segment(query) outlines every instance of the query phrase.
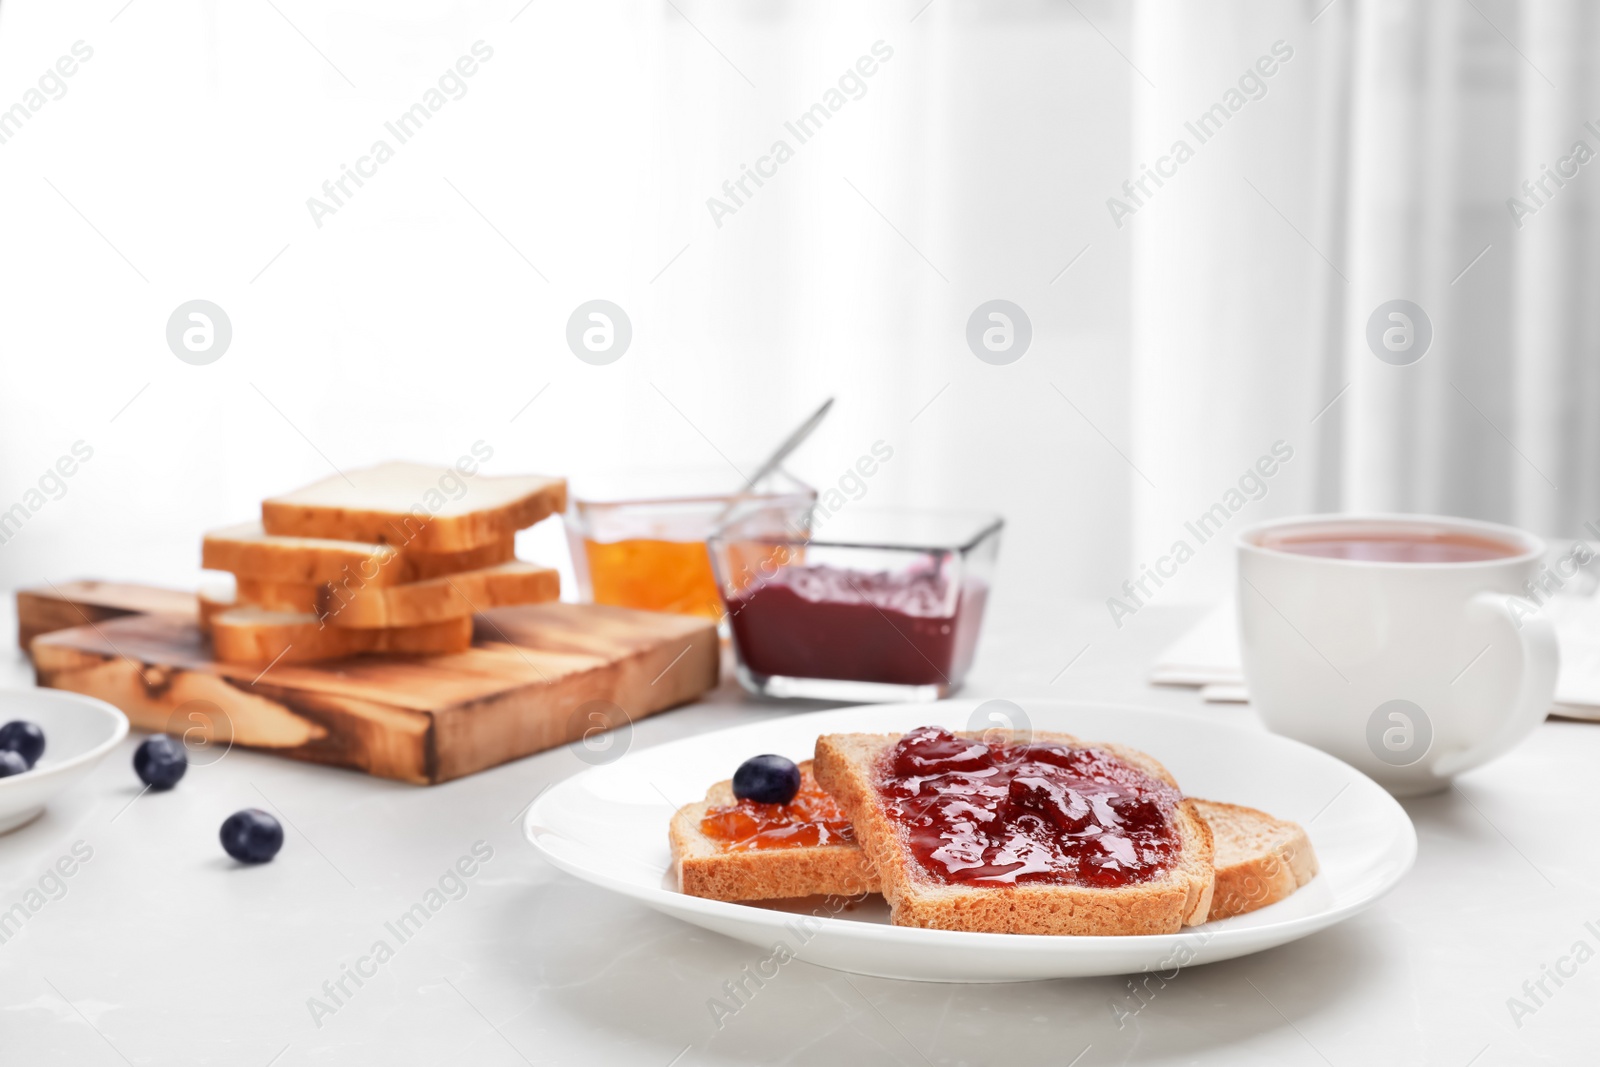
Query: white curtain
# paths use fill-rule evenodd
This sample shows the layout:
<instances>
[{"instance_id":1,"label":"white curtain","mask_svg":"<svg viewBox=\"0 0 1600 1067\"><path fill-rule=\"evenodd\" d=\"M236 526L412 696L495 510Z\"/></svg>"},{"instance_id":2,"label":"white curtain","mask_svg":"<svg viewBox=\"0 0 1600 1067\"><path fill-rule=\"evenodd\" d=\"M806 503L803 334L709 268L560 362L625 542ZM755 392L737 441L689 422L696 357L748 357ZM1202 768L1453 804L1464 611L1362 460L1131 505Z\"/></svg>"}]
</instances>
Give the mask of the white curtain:
<instances>
[{"instance_id":1,"label":"white curtain","mask_svg":"<svg viewBox=\"0 0 1600 1067\"><path fill-rule=\"evenodd\" d=\"M1280 440L1295 453L1230 523L1311 509L1388 508L1488 516L1563 535L1600 516L1600 363L1593 303L1600 160L1585 164L1516 225L1505 203L1583 142L1600 152L1600 96L1594 84L1600 13L1577 2L1284 0L994 0L758 2L632 0L580 5L302 3L281 14L264 5L134 5L112 25L86 8L5 2L0 67L30 71L81 37L97 49L70 91L6 144L0 189L15 204L0 265L7 317L0 339L0 510L10 506L80 436L97 449L84 474L0 553L0 583L82 571L181 582L193 572L196 533L249 515L265 492L396 454L447 459L478 438L493 439L500 469L584 473L642 462L710 464L760 455L828 394L841 400L796 467L817 485L830 486L878 439L897 450L868 503L995 509L1010 518L1001 588L1034 597L1105 596L1159 557ZM304 200L480 37L497 50L469 92L322 230L307 220ZM704 205L881 40L895 53L817 137L719 228ZM235 322L235 350L202 373L169 357L158 329L178 302L199 295L223 305ZM1105 206L1254 70L1261 87L1118 227ZM578 362L560 340L571 309L595 296L620 302L635 320L635 349L608 369ZM1033 348L1010 367L979 362L962 333L973 308L995 297L1019 303L1033 320ZM1417 302L1434 326L1430 351L1412 366L1384 365L1366 348L1366 319L1391 298ZM1211 537L1161 598L1214 598L1230 573L1226 537ZM565 553L550 524L526 550L537 559ZM95 526L102 514L120 516L116 539Z\"/></svg>"},{"instance_id":2,"label":"white curtain","mask_svg":"<svg viewBox=\"0 0 1600 1067\"><path fill-rule=\"evenodd\" d=\"M819 488L836 487L879 440L895 451L858 504L978 509L1008 516L1000 597L1100 596L1103 574L1124 570L1128 530L1128 234L1108 233L1101 198L1123 178L1130 124L1129 5L1114 0L630 0L525 4L523 0L135 3L122 13L42 0L0 2L0 70L18 72L5 107L76 39L93 45L94 60L3 149L0 189L8 204L0 278L0 509L4 513L80 436L96 449L92 463L0 550L0 587L83 574L190 585L201 531L250 517L265 494L395 456L447 463L480 438L496 448L492 471L588 475L647 466L705 468L737 485L723 457L744 465L765 454L828 395L839 401L792 467ZM332 217L315 226L304 205L479 40L495 51L469 85ZM223 306L234 324L233 348L213 366L191 368L168 353L161 329L178 302L200 296ZM568 352L563 329L575 307L596 297L619 303L633 320L633 346L615 365L593 367ZM1018 303L1032 319L1033 347L1010 367L981 363L964 340L969 315L995 297ZM796 153L724 219L706 206L783 137ZM785 127L841 86L851 97L804 145ZM523 556L558 563L567 556L558 523L524 534Z\"/></svg>"},{"instance_id":3,"label":"white curtain","mask_svg":"<svg viewBox=\"0 0 1600 1067\"><path fill-rule=\"evenodd\" d=\"M1280 439L1296 450L1263 499L1235 516L1235 528L1258 518L1309 510L1440 512L1511 522L1551 536L1576 536L1583 522L1600 518L1600 363L1595 300L1600 161L1579 163L1576 156L1600 152L1600 105L1594 59L1600 12L1582 3L1314 0L1300 6L1255 2L1196 5L1148 0L1135 15L1133 61L1154 85L1136 79L1135 174L1280 41L1294 52L1265 84L1130 221L1134 242L1133 414L1135 459L1156 485L1136 484L1135 548L1146 560L1169 545L1184 523L1216 501L1246 464ZM1408 366L1382 362L1368 345L1368 320L1380 305L1399 298L1417 304L1432 324L1426 355ZM1215 596L1230 573L1226 550L1197 556L1190 594Z\"/></svg>"}]
</instances>

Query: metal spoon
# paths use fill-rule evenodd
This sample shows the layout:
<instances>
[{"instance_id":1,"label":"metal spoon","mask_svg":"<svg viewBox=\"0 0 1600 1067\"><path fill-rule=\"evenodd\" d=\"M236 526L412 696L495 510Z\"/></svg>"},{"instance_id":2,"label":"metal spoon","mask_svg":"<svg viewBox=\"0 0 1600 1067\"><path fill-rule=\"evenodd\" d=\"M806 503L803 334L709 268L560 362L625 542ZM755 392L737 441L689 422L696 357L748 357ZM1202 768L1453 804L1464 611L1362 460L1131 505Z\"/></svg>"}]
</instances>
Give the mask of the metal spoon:
<instances>
[{"instance_id":1,"label":"metal spoon","mask_svg":"<svg viewBox=\"0 0 1600 1067\"><path fill-rule=\"evenodd\" d=\"M779 467L811 434L823 420L834 402L834 398L830 397L777 447L771 456L756 469L736 495L743 496ZM738 502L732 500L714 520L713 526L721 526Z\"/></svg>"}]
</instances>

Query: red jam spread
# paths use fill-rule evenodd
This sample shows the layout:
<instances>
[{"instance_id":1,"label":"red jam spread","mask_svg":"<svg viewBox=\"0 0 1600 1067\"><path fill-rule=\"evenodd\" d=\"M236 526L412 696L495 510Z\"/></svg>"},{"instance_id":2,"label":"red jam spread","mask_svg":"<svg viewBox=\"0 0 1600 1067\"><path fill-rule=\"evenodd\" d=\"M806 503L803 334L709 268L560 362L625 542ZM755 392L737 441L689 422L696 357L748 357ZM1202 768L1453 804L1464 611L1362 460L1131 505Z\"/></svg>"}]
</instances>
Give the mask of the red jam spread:
<instances>
[{"instance_id":1,"label":"red jam spread","mask_svg":"<svg viewBox=\"0 0 1600 1067\"><path fill-rule=\"evenodd\" d=\"M1151 880L1167 870L1181 849L1172 812L1182 797L1176 789L1103 750L1046 743L992 744L961 738L944 729L923 726L905 735L884 757L876 783L890 817L904 827L912 853L931 877L948 884L1016 885L1033 884L1117 887Z\"/></svg>"},{"instance_id":2,"label":"red jam spread","mask_svg":"<svg viewBox=\"0 0 1600 1067\"><path fill-rule=\"evenodd\" d=\"M760 675L873 682L906 685L958 685L971 662L985 600L983 587L970 583L962 590L935 566L892 572L857 571L821 564L788 566L727 600L730 623L743 663Z\"/></svg>"},{"instance_id":3,"label":"red jam spread","mask_svg":"<svg viewBox=\"0 0 1600 1067\"><path fill-rule=\"evenodd\" d=\"M852 824L829 795L818 786L809 767L803 767L800 790L789 804L769 804L740 799L731 805L710 807L702 817L700 828L703 834L721 843L725 851L745 851L849 843L855 840Z\"/></svg>"}]
</instances>

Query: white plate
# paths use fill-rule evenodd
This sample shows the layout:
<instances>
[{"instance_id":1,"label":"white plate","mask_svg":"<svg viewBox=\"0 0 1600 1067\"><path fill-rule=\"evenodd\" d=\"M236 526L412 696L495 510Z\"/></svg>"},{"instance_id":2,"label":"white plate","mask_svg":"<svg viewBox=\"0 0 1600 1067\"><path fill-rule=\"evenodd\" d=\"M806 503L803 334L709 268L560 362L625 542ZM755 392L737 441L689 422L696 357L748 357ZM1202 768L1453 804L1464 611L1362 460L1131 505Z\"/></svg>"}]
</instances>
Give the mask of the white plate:
<instances>
[{"instance_id":1,"label":"white plate","mask_svg":"<svg viewBox=\"0 0 1600 1067\"><path fill-rule=\"evenodd\" d=\"M0 724L20 719L35 722L45 734L46 747L37 764L25 773L0 779L0 833L14 829L36 818L50 798L83 778L128 733L128 722L123 713L109 703L87 696L51 689L0 690Z\"/></svg>"},{"instance_id":2,"label":"white plate","mask_svg":"<svg viewBox=\"0 0 1600 1067\"><path fill-rule=\"evenodd\" d=\"M1327 928L1370 905L1402 879L1416 858L1416 832L1401 806L1377 784L1346 764L1301 743L1266 733L1223 726L1196 716L1137 708L1019 700L1034 728L1134 746L1160 759L1190 795L1255 807L1300 823L1309 833L1322 871L1313 881L1286 900L1246 915L1156 936L1062 937L954 932L889 926L882 904L840 912L822 903L800 908L817 916L799 926L794 908L736 904L680 895L671 880L667 828L674 806L701 799L710 783L728 778L743 759L766 752L807 759L819 734L833 732L899 732L927 723L965 730L976 701L849 708L751 724L628 753L615 762L587 770L552 787L530 807L524 830L535 847L561 870L697 925L772 951L782 941L795 957L815 964L874 976L933 981L988 982L1122 974L1219 961L1271 948Z\"/></svg>"}]
</instances>

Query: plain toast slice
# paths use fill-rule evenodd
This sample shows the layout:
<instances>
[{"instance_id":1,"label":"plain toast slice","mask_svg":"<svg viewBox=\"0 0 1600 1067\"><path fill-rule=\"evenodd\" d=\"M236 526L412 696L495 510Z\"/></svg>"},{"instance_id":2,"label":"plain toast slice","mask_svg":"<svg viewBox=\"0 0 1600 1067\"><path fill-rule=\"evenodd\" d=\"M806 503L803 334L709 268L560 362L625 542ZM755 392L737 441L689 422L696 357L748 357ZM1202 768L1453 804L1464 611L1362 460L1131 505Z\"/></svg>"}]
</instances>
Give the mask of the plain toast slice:
<instances>
[{"instance_id":1,"label":"plain toast slice","mask_svg":"<svg viewBox=\"0 0 1600 1067\"><path fill-rule=\"evenodd\" d=\"M208 532L202 542L202 568L231 572L240 578L269 583L318 584L328 582L365 588L404 584L497 565L515 559L515 544L513 535L461 552L428 553L404 550L390 544L321 538L269 535L258 520Z\"/></svg>"},{"instance_id":2,"label":"plain toast slice","mask_svg":"<svg viewBox=\"0 0 1600 1067\"><path fill-rule=\"evenodd\" d=\"M237 598L237 581L232 574L220 571L203 571L196 597L196 616L199 629L206 634L210 634L212 620L218 615L239 606Z\"/></svg>"},{"instance_id":3,"label":"plain toast slice","mask_svg":"<svg viewBox=\"0 0 1600 1067\"><path fill-rule=\"evenodd\" d=\"M297 663L336 659L366 653L442 654L466 651L471 646L473 627L471 615L418 626L383 629L355 629L325 625L314 613L276 612L245 606L212 613L208 621L214 654L221 661L244 665L269 665L277 663Z\"/></svg>"},{"instance_id":4,"label":"plain toast slice","mask_svg":"<svg viewBox=\"0 0 1600 1067\"><path fill-rule=\"evenodd\" d=\"M878 879L862 850L853 841L744 851L729 850L723 842L703 834L700 824L709 809L736 805L731 781L721 781L709 788L705 799L680 808L670 821L669 836L675 873L681 893L727 901L792 898L816 895L856 896L880 891ZM813 782L811 760L800 763L803 790Z\"/></svg>"},{"instance_id":5,"label":"plain toast slice","mask_svg":"<svg viewBox=\"0 0 1600 1067\"><path fill-rule=\"evenodd\" d=\"M1216 878L1209 919L1221 919L1243 914L1287 898L1317 874L1319 865L1307 834L1299 825L1251 808L1205 800L1194 801L1212 829L1215 845L1214 863Z\"/></svg>"},{"instance_id":6,"label":"plain toast slice","mask_svg":"<svg viewBox=\"0 0 1600 1067\"><path fill-rule=\"evenodd\" d=\"M553 569L519 560L490 567L401 585L366 586L327 582L318 584L262 582L241 577L237 580L237 601L275 611L311 612L333 626L363 629L409 627L465 616L493 607L540 603L560 599L559 573Z\"/></svg>"},{"instance_id":7,"label":"plain toast slice","mask_svg":"<svg viewBox=\"0 0 1600 1067\"><path fill-rule=\"evenodd\" d=\"M539 476L465 476L454 468L441 468L406 462L392 462L333 476L293 492L266 499L262 505L262 522L267 534L383 543L427 552L460 552L499 541L566 508L566 480Z\"/></svg>"},{"instance_id":8,"label":"plain toast slice","mask_svg":"<svg viewBox=\"0 0 1600 1067\"><path fill-rule=\"evenodd\" d=\"M1179 800L1171 813L1181 849L1173 862L1157 879L1111 889L1084 885L1028 884L992 886L944 884L924 869L910 851L902 827L888 815L877 785L885 759L902 734L833 734L817 740L814 768L818 783L836 799L854 824L856 837L877 873L895 925L980 932L1102 936L1169 933L1206 921L1214 888L1212 831L1192 799ZM1158 762L1142 752L1111 744L1088 744L1066 734L1041 732L1031 735L957 733L958 737L977 741L1032 742L1102 750L1176 789L1178 784Z\"/></svg>"}]
</instances>

